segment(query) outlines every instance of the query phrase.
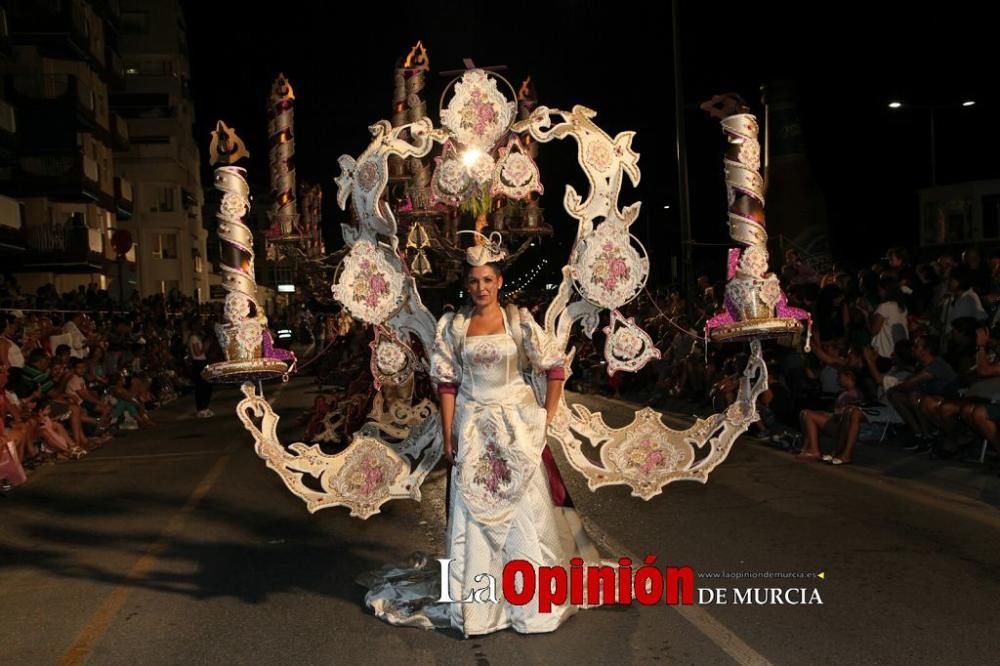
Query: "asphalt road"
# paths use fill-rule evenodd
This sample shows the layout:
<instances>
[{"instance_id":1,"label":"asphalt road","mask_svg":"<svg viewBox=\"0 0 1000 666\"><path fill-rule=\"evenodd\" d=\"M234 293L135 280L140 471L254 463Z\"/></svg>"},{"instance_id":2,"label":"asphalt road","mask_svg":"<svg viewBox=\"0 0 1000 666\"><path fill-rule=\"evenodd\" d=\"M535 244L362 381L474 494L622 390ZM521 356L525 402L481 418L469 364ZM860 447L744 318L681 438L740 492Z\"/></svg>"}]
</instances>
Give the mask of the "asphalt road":
<instances>
[{"instance_id":1,"label":"asphalt road","mask_svg":"<svg viewBox=\"0 0 1000 666\"><path fill-rule=\"evenodd\" d=\"M216 395L214 419L194 420L187 402L170 404L158 413L159 428L122 437L82 461L41 467L24 486L0 501L0 586L3 608L0 636L1 664L402 663L530 664L535 663L994 663L995 633L1000 606L1000 511L984 502L854 466L842 468L793 461L791 456L742 440L706 484L675 484L647 503L616 487L589 493L580 477L561 461L571 493L597 542L613 557L656 555L660 565L689 565L698 573L698 587L727 589L729 604L613 608L583 611L552 635L521 636L509 631L467 640L453 633L391 627L374 618L363 605L363 589L353 581L363 572L403 560L415 550L443 553L444 473L435 472L424 487L424 502L393 502L368 522L351 519L341 508L310 515L253 453L250 439L234 416L235 390ZM823 604L799 605L733 604L733 588L749 588L815 588ZM309 382L299 379L276 393L278 412L290 417L311 401ZM583 400L613 420L627 413L623 404L591 396ZM810 578L725 578L721 575L750 572L799 573Z\"/></svg>"}]
</instances>

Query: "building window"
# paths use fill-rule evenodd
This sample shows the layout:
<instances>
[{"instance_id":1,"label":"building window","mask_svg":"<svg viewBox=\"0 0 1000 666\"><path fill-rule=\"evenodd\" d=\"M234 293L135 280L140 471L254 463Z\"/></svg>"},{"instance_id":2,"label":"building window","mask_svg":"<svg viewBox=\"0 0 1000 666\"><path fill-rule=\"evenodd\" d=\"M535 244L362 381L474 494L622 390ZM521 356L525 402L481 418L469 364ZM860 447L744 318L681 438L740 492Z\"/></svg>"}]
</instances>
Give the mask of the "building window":
<instances>
[{"instance_id":1,"label":"building window","mask_svg":"<svg viewBox=\"0 0 1000 666\"><path fill-rule=\"evenodd\" d=\"M177 235L173 233L159 233L154 235L152 255L154 258L165 259L174 259L178 258L177 249Z\"/></svg>"},{"instance_id":2,"label":"building window","mask_svg":"<svg viewBox=\"0 0 1000 666\"><path fill-rule=\"evenodd\" d=\"M175 208L176 188L172 187L154 186L154 190L155 198L150 212L173 212Z\"/></svg>"},{"instance_id":3,"label":"building window","mask_svg":"<svg viewBox=\"0 0 1000 666\"><path fill-rule=\"evenodd\" d=\"M927 202L924 209L921 239L923 245L963 243L973 241L972 218L972 199L957 198L952 200L943 201Z\"/></svg>"},{"instance_id":4,"label":"building window","mask_svg":"<svg viewBox=\"0 0 1000 666\"><path fill-rule=\"evenodd\" d=\"M162 294L169 294L173 290L179 291L179 281L175 280L160 280L160 290Z\"/></svg>"}]
</instances>

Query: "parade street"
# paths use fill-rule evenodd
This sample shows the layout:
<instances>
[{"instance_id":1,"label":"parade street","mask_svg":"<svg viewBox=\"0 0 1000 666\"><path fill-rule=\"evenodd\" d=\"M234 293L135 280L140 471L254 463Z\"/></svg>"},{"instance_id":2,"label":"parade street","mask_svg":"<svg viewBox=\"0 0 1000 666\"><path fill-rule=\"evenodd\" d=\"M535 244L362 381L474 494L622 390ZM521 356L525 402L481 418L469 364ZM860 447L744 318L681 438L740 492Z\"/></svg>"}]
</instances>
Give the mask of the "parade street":
<instances>
[{"instance_id":1,"label":"parade street","mask_svg":"<svg viewBox=\"0 0 1000 666\"><path fill-rule=\"evenodd\" d=\"M993 660L993 633L1000 608L1000 513L991 503L871 466L836 467L804 462L744 438L705 484L676 483L647 503L617 487L591 492L557 452L563 475L593 537L611 558L656 556L658 566L691 566L704 604L610 607L583 611L553 634L525 636L506 631L464 640L458 633L391 627L365 609L359 575L422 551L443 556L445 519L443 466L429 476L421 503L396 500L367 522L349 518L344 508L310 514L253 452L252 440L232 414L238 393L230 388L216 395L214 419L192 419L190 400L178 400L158 412L159 429L128 433L79 463L43 466L24 487L0 501L0 583L4 603L0 664L355 663L532 663L975 663ZM281 433L286 444L296 435L291 418L312 400L312 384L304 378L270 390L278 412L288 416ZM734 604L734 588L807 588L801 604L743 602ZM626 411L623 404L589 395L587 405L603 410L609 422ZM803 578L748 578L750 572L799 573ZM726 605L703 594L728 589Z\"/></svg>"}]
</instances>

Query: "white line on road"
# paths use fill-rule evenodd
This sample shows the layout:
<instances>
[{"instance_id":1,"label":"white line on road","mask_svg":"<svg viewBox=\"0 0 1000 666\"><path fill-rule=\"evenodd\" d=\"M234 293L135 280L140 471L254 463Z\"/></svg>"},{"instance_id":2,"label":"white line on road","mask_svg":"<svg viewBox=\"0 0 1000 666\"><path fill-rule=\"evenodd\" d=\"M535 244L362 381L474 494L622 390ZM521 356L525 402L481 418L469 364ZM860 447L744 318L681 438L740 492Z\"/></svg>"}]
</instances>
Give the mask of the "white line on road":
<instances>
[{"instance_id":1,"label":"white line on road","mask_svg":"<svg viewBox=\"0 0 1000 666\"><path fill-rule=\"evenodd\" d=\"M748 666L768 666L772 663L751 647L731 630L702 607L698 606L672 605L668 607L676 611L708 639L738 663ZM606 551L628 557L634 562L642 562L644 559L634 553L604 531L592 520L581 512L580 516L590 536L603 545Z\"/></svg>"}]
</instances>

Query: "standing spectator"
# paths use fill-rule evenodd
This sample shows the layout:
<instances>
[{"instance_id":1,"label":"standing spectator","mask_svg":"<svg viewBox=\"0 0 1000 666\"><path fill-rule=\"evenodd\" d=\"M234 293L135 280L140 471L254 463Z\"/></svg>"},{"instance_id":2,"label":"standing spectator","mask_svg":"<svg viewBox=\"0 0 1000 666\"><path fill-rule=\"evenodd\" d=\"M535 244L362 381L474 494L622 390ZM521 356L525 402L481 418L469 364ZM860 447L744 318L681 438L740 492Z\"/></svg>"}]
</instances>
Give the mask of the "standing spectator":
<instances>
[{"instance_id":1,"label":"standing spectator","mask_svg":"<svg viewBox=\"0 0 1000 666\"><path fill-rule=\"evenodd\" d=\"M207 382L202 376L202 372L208 364L207 355L207 340L202 323L197 319L193 319L189 336L187 342L187 351L191 361L192 380L194 384L194 393L197 416L201 418L209 418L215 415L209 408L213 388L211 383Z\"/></svg>"},{"instance_id":2,"label":"standing spectator","mask_svg":"<svg viewBox=\"0 0 1000 666\"><path fill-rule=\"evenodd\" d=\"M898 280L890 274L886 274L879 280L879 293L881 302L871 315L869 320L872 343L880 358L879 363L881 372L887 371L892 365L891 360L897 341L909 339L907 312Z\"/></svg>"},{"instance_id":3,"label":"standing spectator","mask_svg":"<svg viewBox=\"0 0 1000 666\"><path fill-rule=\"evenodd\" d=\"M954 320L967 317L971 317L979 321L985 320L987 316L980 299L973 287L971 273L966 267L959 267L952 271L949 283L949 296L945 301L942 316L946 340L950 335Z\"/></svg>"}]
</instances>

